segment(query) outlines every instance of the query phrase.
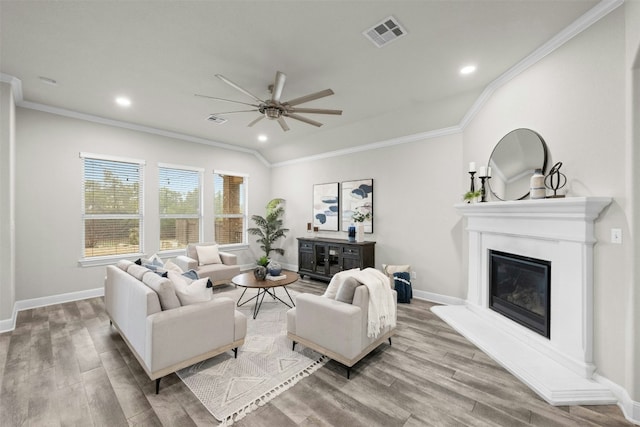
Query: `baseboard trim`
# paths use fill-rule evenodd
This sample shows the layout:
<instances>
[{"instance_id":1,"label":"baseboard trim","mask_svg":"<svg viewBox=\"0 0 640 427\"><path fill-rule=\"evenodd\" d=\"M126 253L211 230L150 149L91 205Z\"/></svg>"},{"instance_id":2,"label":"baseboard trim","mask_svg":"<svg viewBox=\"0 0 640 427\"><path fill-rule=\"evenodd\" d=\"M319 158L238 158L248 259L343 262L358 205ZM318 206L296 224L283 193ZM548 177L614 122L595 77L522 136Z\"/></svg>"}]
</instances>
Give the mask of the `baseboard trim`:
<instances>
[{"instance_id":1,"label":"baseboard trim","mask_svg":"<svg viewBox=\"0 0 640 427\"><path fill-rule=\"evenodd\" d=\"M414 289L413 290L413 294L414 298L445 305L465 305L465 300L455 297L435 293Z\"/></svg>"},{"instance_id":2,"label":"baseboard trim","mask_svg":"<svg viewBox=\"0 0 640 427\"><path fill-rule=\"evenodd\" d=\"M599 383L609 388L618 400L617 404L620 408L628 421L637 425L640 425L640 402L634 401L628 393L627 390L607 378L595 373L592 378Z\"/></svg>"},{"instance_id":3,"label":"baseboard trim","mask_svg":"<svg viewBox=\"0 0 640 427\"><path fill-rule=\"evenodd\" d=\"M104 287L62 294L17 301L15 302L12 317L11 319L0 320L0 333L14 331L18 312L24 310L64 303L91 298L103 296L104 294Z\"/></svg>"}]
</instances>

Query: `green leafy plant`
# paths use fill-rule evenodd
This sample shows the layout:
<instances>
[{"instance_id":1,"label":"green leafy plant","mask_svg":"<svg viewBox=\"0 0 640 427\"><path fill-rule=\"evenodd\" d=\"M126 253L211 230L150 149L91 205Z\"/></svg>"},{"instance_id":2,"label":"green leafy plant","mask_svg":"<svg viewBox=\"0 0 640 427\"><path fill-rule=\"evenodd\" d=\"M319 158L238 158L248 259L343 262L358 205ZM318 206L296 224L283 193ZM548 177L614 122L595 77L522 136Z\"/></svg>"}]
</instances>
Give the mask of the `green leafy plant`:
<instances>
[{"instance_id":1,"label":"green leafy plant","mask_svg":"<svg viewBox=\"0 0 640 427\"><path fill-rule=\"evenodd\" d=\"M284 256L285 251L281 248L274 248L273 245L278 239L285 237L289 229L283 227L283 222L282 217L284 214L284 199L277 198L270 201L266 207L266 216L254 215L251 218L256 226L248 229L248 233L258 237L256 242L260 244L260 248L264 251L264 255L256 262L260 265L266 265L269 261L269 256L272 251ZM261 263L266 260L265 264Z\"/></svg>"},{"instance_id":2,"label":"green leafy plant","mask_svg":"<svg viewBox=\"0 0 640 427\"><path fill-rule=\"evenodd\" d=\"M268 257L266 256L261 256L257 261L257 265L263 266L266 267L269 263L270 261Z\"/></svg>"},{"instance_id":3,"label":"green leafy plant","mask_svg":"<svg viewBox=\"0 0 640 427\"><path fill-rule=\"evenodd\" d=\"M472 200L478 197L481 197L482 195L482 190L480 189L472 192L470 191L464 194L464 201L465 199L468 203Z\"/></svg>"},{"instance_id":4,"label":"green leafy plant","mask_svg":"<svg viewBox=\"0 0 640 427\"><path fill-rule=\"evenodd\" d=\"M357 207L355 211L352 215L352 218L354 222L361 223L365 221L369 220L373 217L372 216L370 211L363 212L359 211Z\"/></svg>"}]
</instances>

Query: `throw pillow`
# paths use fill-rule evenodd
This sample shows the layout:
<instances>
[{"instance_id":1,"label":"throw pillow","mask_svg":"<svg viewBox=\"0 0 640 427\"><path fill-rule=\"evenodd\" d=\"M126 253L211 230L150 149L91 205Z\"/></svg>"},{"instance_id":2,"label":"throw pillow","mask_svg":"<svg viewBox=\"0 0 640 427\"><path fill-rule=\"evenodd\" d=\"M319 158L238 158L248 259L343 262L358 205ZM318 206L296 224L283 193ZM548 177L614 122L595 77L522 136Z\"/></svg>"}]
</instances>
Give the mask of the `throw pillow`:
<instances>
[{"instance_id":1,"label":"throw pillow","mask_svg":"<svg viewBox=\"0 0 640 427\"><path fill-rule=\"evenodd\" d=\"M196 246L196 249L198 256L199 265L218 264L222 263L219 253L218 245L208 245L206 246Z\"/></svg>"},{"instance_id":2,"label":"throw pillow","mask_svg":"<svg viewBox=\"0 0 640 427\"><path fill-rule=\"evenodd\" d=\"M397 299L398 303L410 303L412 296L412 289L410 279L410 272L397 272L393 274L394 282L394 286L397 293Z\"/></svg>"},{"instance_id":3,"label":"throw pillow","mask_svg":"<svg viewBox=\"0 0 640 427\"><path fill-rule=\"evenodd\" d=\"M162 310L167 310L180 307L180 302L176 294L175 288L172 282L154 273L150 274L149 272L143 276L142 282L158 294L159 299Z\"/></svg>"},{"instance_id":4,"label":"throw pillow","mask_svg":"<svg viewBox=\"0 0 640 427\"><path fill-rule=\"evenodd\" d=\"M384 274L388 276L390 280L390 284L393 289L394 283L394 281L393 274L397 272L410 272L411 266L409 265L392 265L382 264L382 267Z\"/></svg>"},{"instance_id":5,"label":"throw pillow","mask_svg":"<svg viewBox=\"0 0 640 427\"><path fill-rule=\"evenodd\" d=\"M192 280L196 280L200 278L199 277L198 273L194 270L190 270L181 274L183 276Z\"/></svg>"},{"instance_id":6,"label":"throw pillow","mask_svg":"<svg viewBox=\"0 0 640 427\"><path fill-rule=\"evenodd\" d=\"M169 276L176 280L173 282L176 287L176 293L182 306L211 300L213 295L211 290L207 288L207 284L208 278L199 279L188 283L186 279L180 275L176 276L169 271Z\"/></svg>"},{"instance_id":7,"label":"throw pillow","mask_svg":"<svg viewBox=\"0 0 640 427\"><path fill-rule=\"evenodd\" d=\"M354 297L356 288L362 284L353 277L348 277L343 281L338 290L336 296L335 300L351 304L352 304Z\"/></svg>"},{"instance_id":8,"label":"throw pillow","mask_svg":"<svg viewBox=\"0 0 640 427\"><path fill-rule=\"evenodd\" d=\"M184 272L183 271L180 266L179 266L172 261L170 260L168 260L165 264L164 266L165 270L169 271L170 270L177 272L177 273L181 274Z\"/></svg>"}]
</instances>

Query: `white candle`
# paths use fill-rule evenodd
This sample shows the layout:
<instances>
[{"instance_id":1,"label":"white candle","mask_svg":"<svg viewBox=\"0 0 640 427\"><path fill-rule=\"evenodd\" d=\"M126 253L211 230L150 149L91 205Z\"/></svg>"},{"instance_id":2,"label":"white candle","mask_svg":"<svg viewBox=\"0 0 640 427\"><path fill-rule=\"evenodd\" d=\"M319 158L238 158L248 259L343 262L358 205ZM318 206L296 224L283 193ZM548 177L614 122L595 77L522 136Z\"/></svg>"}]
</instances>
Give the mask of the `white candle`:
<instances>
[{"instance_id":1,"label":"white candle","mask_svg":"<svg viewBox=\"0 0 640 427\"><path fill-rule=\"evenodd\" d=\"M486 177L486 168L485 166L481 166L479 170L479 177Z\"/></svg>"},{"instance_id":2,"label":"white candle","mask_svg":"<svg viewBox=\"0 0 640 427\"><path fill-rule=\"evenodd\" d=\"M487 167L487 176L490 177L491 177L491 167Z\"/></svg>"},{"instance_id":3,"label":"white candle","mask_svg":"<svg viewBox=\"0 0 640 427\"><path fill-rule=\"evenodd\" d=\"M472 172L476 172L476 163L474 162L470 162L469 165L469 170L467 171Z\"/></svg>"}]
</instances>

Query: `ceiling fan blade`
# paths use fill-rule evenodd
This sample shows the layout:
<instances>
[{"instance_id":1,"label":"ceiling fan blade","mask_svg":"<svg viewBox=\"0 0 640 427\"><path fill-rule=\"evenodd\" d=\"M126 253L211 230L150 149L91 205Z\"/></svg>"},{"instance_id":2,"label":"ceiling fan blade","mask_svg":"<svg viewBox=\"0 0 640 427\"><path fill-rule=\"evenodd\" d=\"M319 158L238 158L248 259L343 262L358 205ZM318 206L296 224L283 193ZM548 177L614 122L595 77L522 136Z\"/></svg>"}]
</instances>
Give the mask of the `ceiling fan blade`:
<instances>
[{"instance_id":1,"label":"ceiling fan blade","mask_svg":"<svg viewBox=\"0 0 640 427\"><path fill-rule=\"evenodd\" d=\"M225 112L211 113L214 115L221 115L235 113L252 112L256 112L260 110L254 109L251 110L245 110L231 111Z\"/></svg>"},{"instance_id":2,"label":"ceiling fan blade","mask_svg":"<svg viewBox=\"0 0 640 427\"><path fill-rule=\"evenodd\" d=\"M265 102L245 89L236 84L225 77L219 74L216 74L216 77L237 90L252 98L259 103Z\"/></svg>"},{"instance_id":3,"label":"ceiling fan blade","mask_svg":"<svg viewBox=\"0 0 640 427\"><path fill-rule=\"evenodd\" d=\"M271 100L275 102L280 102L280 100L286 79L286 75L278 70L275 77L274 85L272 91L272 96Z\"/></svg>"},{"instance_id":4,"label":"ceiling fan blade","mask_svg":"<svg viewBox=\"0 0 640 427\"><path fill-rule=\"evenodd\" d=\"M277 120L284 132L291 130L290 129L287 124L283 117L282 116L277 119Z\"/></svg>"},{"instance_id":5,"label":"ceiling fan blade","mask_svg":"<svg viewBox=\"0 0 640 427\"><path fill-rule=\"evenodd\" d=\"M300 113L323 114L327 114L340 115L342 114L342 110L327 109L307 108L291 108L289 111L292 113Z\"/></svg>"},{"instance_id":6,"label":"ceiling fan blade","mask_svg":"<svg viewBox=\"0 0 640 427\"><path fill-rule=\"evenodd\" d=\"M335 94L331 89L326 89L321 91L294 99L283 103L292 106L308 102L317 99Z\"/></svg>"},{"instance_id":7,"label":"ceiling fan blade","mask_svg":"<svg viewBox=\"0 0 640 427\"><path fill-rule=\"evenodd\" d=\"M261 114L260 116L248 124L248 127L251 127L264 118L265 116Z\"/></svg>"},{"instance_id":8,"label":"ceiling fan blade","mask_svg":"<svg viewBox=\"0 0 640 427\"><path fill-rule=\"evenodd\" d=\"M209 99L220 100L222 101L235 103L252 106L257 108L260 106L253 104L251 104L239 101L232 100L216 97L198 94L193 94L197 97L207 98Z\"/></svg>"},{"instance_id":9,"label":"ceiling fan blade","mask_svg":"<svg viewBox=\"0 0 640 427\"><path fill-rule=\"evenodd\" d=\"M293 113L285 113L286 116L306 123L309 124L319 127L323 125L322 123L307 118Z\"/></svg>"}]
</instances>

